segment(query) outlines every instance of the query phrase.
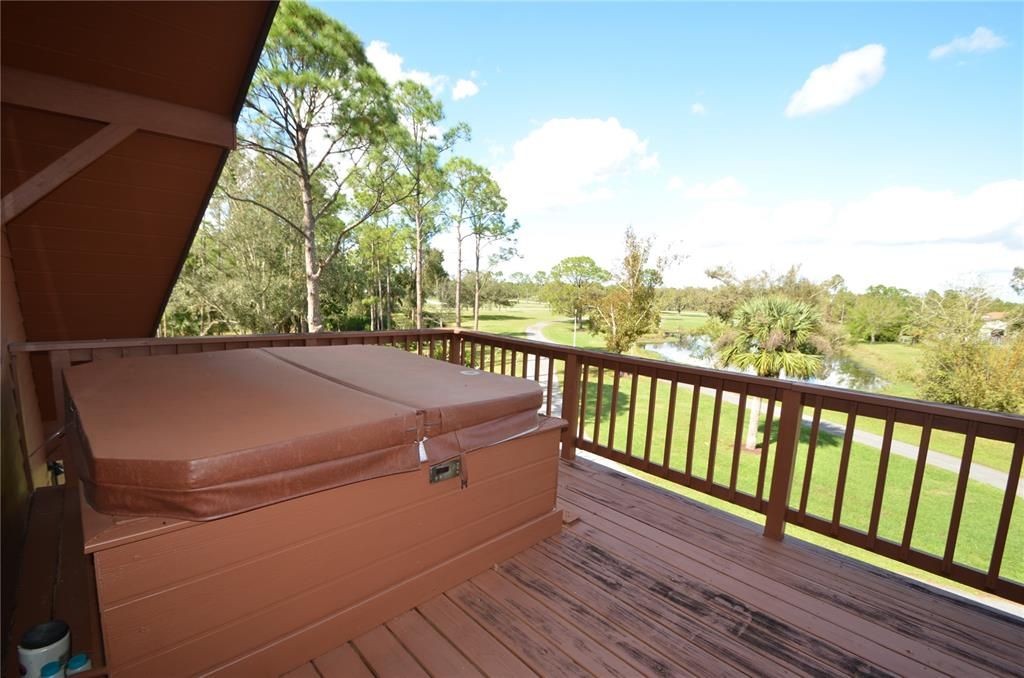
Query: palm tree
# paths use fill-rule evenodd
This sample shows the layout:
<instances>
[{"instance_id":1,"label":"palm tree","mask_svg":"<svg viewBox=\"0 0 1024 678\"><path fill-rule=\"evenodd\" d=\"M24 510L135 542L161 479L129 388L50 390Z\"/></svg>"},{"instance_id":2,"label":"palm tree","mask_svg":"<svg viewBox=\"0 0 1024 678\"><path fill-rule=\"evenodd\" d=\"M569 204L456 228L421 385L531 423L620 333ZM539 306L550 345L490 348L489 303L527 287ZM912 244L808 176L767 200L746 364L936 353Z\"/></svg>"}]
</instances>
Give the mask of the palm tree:
<instances>
[{"instance_id":1,"label":"palm tree","mask_svg":"<svg viewBox=\"0 0 1024 678\"><path fill-rule=\"evenodd\" d=\"M829 342L822 334L822 321L818 310L807 303L780 296L760 296L745 301L735 311L729 328L721 335L716 343L717 362L723 367L730 366L753 371L759 376L777 378L781 376L804 378L818 374L823 366L823 353L827 351ZM761 405L760 398L751 398L751 412L747 430L746 449L755 449Z\"/></svg>"}]
</instances>

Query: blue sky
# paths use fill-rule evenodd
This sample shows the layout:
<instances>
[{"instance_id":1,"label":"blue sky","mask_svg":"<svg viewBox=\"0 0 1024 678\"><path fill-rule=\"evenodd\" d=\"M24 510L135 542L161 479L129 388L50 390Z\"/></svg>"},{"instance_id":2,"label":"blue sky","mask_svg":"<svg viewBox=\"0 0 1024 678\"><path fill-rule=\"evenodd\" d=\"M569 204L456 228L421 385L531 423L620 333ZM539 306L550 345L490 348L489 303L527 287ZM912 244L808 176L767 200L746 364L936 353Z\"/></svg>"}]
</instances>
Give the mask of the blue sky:
<instances>
[{"instance_id":1,"label":"blue sky","mask_svg":"<svg viewBox=\"0 0 1024 678\"><path fill-rule=\"evenodd\" d=\"M413 77L431 86L442 100L449 120L469 122L474 138L457 151L491 167L510 202L510 215L521 220L520 258L502 266L505 271L547 269L564 256L587 254L610 268L621 253L622 233L628 224L685 258L666 275L670 284L705 284L704 268L722 263L746 274L798 264L814 279L840 272L854 290L879 282L921 290L982 280L1005 298L1010 268L1024 265L1024 6L1020 3L808 4L406 4L334 3L320 5L358 34L385 78ZM452 243L442 235L437 244L448 251Z\"/></svg>"}]
</instances>

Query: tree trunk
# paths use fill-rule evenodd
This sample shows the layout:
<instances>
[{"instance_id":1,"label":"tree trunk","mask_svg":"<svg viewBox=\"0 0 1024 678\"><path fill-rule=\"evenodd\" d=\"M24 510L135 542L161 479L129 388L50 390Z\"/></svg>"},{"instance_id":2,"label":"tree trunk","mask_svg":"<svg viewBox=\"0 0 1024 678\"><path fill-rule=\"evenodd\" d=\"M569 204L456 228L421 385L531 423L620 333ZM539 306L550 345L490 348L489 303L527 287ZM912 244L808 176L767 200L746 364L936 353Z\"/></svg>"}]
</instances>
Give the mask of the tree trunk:
<instances>
[{"instance_id":1,"label":"tree trunk","mask_svg":"<svg viewBox=\"0 0 1024 678\"><path fill-rule=\"evenodd\" d=\"M304 187L303 203L304 207L303 223L304 233L304 257L306 277L307 317L308 331L312 333L320 332L322 328L320 305L320 292L318 263L315 234L315 222L313 221L311 196L305 193Z\"/></svg>"},{"instance_id":2,"label":"tree trunk","mask_svg":"<svg viewBox=\"0 0 1024 678\"><path fill-rule=\"evenodd\" d=\"M415 236L416 240L415 253L415 325L416 329L422 329L423 291L422 258L423 260L422 231L422 217L421 210L417 208L415 216Z\"/></svg>"},{"instance_id":3,"label":"tree trunk","mask_svg":"<svg viewBox=\"0 0 1024 678\"><path fill-rule=\"evenodd\" d=\"M755 450L758 445L758 433L761 410L761 398L753 397L748 397L748 405L749 419L747 423L747 430L746 439L744 447L749 450Z\"/></svg>"},{"instance_id":4,"label":"tree trunk","mask_svg":"<svg viewBox=\"0 0 1024 678\"><path fill-rule=\"evenodd\" d=\"M385 329L390 330L392 327L392 315L393 311L391 291L391 269L389 265L386 272L386 320Z\"/></svg>"},{"instance_id":5,"label":"tree trunk","mask_svg":"<svg viewBox=\"0 0 1024 678\"><path fill-rule=\"evenodd\" d=\"M461 223L456 224L457 240L457 269L455 285L455 324L457 328L462 328L461 309L462 273L462 245L463 243L461 231Z\"/></svg>"},{"instance_id":6,"label":"tree trunk","mask_svg":"<svg viewBox=\"0 0 1024 678\"><path fill-rule=\"evenodd\" d=\"M480 241L477 237L475 245L474 292L474 330L479 330L480 292Z\"/></svg>"}]
</instances>

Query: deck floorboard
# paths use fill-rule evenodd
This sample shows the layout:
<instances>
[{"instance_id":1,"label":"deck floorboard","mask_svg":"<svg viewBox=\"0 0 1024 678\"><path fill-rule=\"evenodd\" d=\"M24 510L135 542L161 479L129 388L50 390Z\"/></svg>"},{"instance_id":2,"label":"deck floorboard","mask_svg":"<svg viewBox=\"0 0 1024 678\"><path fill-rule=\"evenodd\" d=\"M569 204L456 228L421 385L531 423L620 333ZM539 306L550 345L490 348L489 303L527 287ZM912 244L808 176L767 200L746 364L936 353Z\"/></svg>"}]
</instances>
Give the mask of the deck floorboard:
<instances>
[{"instance_id":1,"label":"deck floorboard","mask_svg":"<svg viewBox=\"0 0 1024 678\"><path fill-rule=\"evenodd\" d=\"M579 459L561 466L558 503L576 518L561 533L296 670L295 676L388 675L471 676L590 675L649 676L804 675L1021 675L1024 664L1024 619L793 539L775 543L760 536L761 527L591 462Z\"/></svg>"}]
</instances>

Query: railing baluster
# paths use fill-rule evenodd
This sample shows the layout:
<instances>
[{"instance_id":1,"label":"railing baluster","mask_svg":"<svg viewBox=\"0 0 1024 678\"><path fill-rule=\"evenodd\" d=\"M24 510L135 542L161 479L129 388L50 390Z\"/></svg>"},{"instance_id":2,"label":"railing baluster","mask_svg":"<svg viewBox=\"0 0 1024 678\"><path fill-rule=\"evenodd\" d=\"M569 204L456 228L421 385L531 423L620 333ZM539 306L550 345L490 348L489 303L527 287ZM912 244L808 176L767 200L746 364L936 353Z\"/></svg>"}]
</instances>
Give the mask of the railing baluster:
<instances>
[{"instance_id":1,"label":"railing baluster","mask_svg":"<svg viewBox=\"0 0 1024 678\"><path fill-rule=\"evenodd\" d=\"M577 436L578 439L583 439L585 426L587 398L590 365L584 363L582 373L582 381L580 393L580 406L578 427Z\"/></svg>"},{"instance_id":2,"label":"railing baluster","mask_svg":"<svg viewBox=\"0 0 1024 678\"><path fill-rule=\"evenodd\" d=\"M769 398L765 421L765 428L762 441L761 453L756 491L756 495L761 502L762 510L765 506L764 489L768 453L770 446L772 424L774 423L774 411L776 399L774 392L770 398Z\"/></svg>"},{"instance_id":3,"label":"railing baluster","mask_svg":"<svg viewBox=\"0 0 1024 678\"><path fill-rule=\"evenodd\" d=\"M636 395L638 387L638 370L634 367L631 384L629 408L628 412L627 425L626 455L631 457L632 453L634 433L636 402Z\"/></svg>"},{"instance_id":4,"label":"railing baluster","mask_svg":"<svg viewBox=\"0 0 1024 678\"><path fill-rule=\"evenodd\" d=\"M571 460L575 458L576 451L575 438L577 419L579 415L579 393L578 389L580 382L579 378L578 359L576 353L569 353L565 360L563 395L563 401L560 409L562 418L567 421L567 425L562 434L562 448L561 455L563 459Z\"/></svg>"},{"instance_id":5,"label":"railing baluster","mask_svg":"<svg viewBox=\"0 0 1024 678\"><path fill-rule=\"evenodd\" d=\"M910 498L903 537L900 549L900 557L905 560L909 555L918 506L927 462L927 457L932 427L933 415L929 414L926 418L918 452L918 456Z\"/></svg>"},{"instance_id":6,"label":"railing baluster","mask_svg":"<svg viewBox=\"0 0 1024 678\"><path fill-rule=\"evenodd\" d=\"M692 388L691 409L688 430L688 437L686 450L685 469L685 474L688 480L692 477L692 465L695 447L695 443L701 393L701 378L698 376L695 383Z\"/></svg>"},{"instance_id":7,"label":"railing baluster","mask_svg":"<svg viewBox=\"0 0 1024 678\"><path fill-rule=\"evenodd\" d=\"M653 439L655 407L657 394L657 384L658 380L656 371L650 376L650 384L649 401L644 448L644 464L646 469L650 463L650 455Z\"/></svg>"},{"instance_id":8,"label":"railing baluster","mask_svg":"<svg viewBox=\"0 0 1024 678\"><path fill-rule=\"evenodd\" d=\"M492 374L495 370L495 348L496 348L493 342L490 346L490 361L489 370Z\"/></svg>"},{"instance_id":9,"label":"railing baluster","mask_svg":"<svg viewBox=\"0 0 1024 678\"><path fill-rule=\"evenodd\" d=\"M713 484L715 465L716 453L718 442L720 420L724 383L716 391L709 448L708 465L706 473L706 483L709 491Z\"/></svg>"},{"instance_id":10,"label":"railing baluster","mask_svg":"<svg viewBox=\"0 0 1024 678\"><path fill-rule=\"evenodd\" d=\"M858 409L858 405L855 403L848 414L838 473L830 531L833 536L838 534L841 518L843 502L853 439Z\"/></svg>"},{"instance_id":11,"label":"railing baluster","mask_svg":"<svg viewBox=\"0 0 1024 678\"><path fill-rule=\"evenodd\" d=\"M1019 429L1015 444L999 519L991 560L986 579L986 585L988 589L993 590L997 587L1011 519L1014 503L1024 461L1024 429Z\"/></svg>"},{"instance_id":12,"label":"railing baluster","mask_svg":"<svg viewBox=\"0 0 1024 678\"><path fill-rule=\"evenodd\" d=\"M613 368L613 380L610 409L610 417L607 438L607 446L611 449L615 449L615 428L617 413L617 403L619 395L620 373L618 365Z\"/></svg>"},{"instance_id":13,"label":"railing baluster","mask_svg":"<svg viewBox=\"0 0 1024 678\"><path fill-rule=\"evenodd\" d=\"M553 382L555 369L555 361L554 357L548 357L546 395L546 415L551 417L552 413Z\"/></svg>"},{"instance_id":14,"label":"railing baluster","mask_svg":"<svg viewBox=\"0 0 1024 678\"><path fill-rule=\"evenodd\" d=\"M729 500L735 499L738 479L738 472L742 454L742 449L744 434L744 420L746 412L746 406L748 385L744 383L741 389L737 406L737 416L735 433L734 437L733 454L730 476L729 487Z\"/></svg>"},{"instance_id":15,"label":"railing baluster","mask_svg":"<svg viewBox=\"0 0 1024 678\"><path fill-rule=\"evenodd\" d=\"M500 366L501 374L504 375L506 374L506 348L504 344L500 347L501 349L501 359Z\"/></svg>"},{"instance_id":16,"label":"railing baluster","mask_svg":"<svg viewBox=\"0 0 1024 678\"><path fill-rule=\"evenodd\" d=\"M599 444L600 427L601 419L601 413L603 401L604 369L603 362L598 362L596 366L598 371L597 390L597 394L595 404L595 409L592 440L595 444Z\"/></svg>"},{"instance_id":17,"label":"railing baluster","mask_svg":"<svg viewBox=\"0 0 1024 678\"><path fill-rule=\"evenodd\" d=\"M809 438L807 458L804 471L799 510L798 524L803 524L806 513L813 473L815 454L817 445L822 409L822 399L820 395L815 396L813 418Z\"/></svg>"},{"instance_id":18,"label":"railing baluster","mask_svg":"<svg viewBox=\"0 0 1024 678\"><path fill-rule=\"evenodd\" d=\"M951 514L942 566L943 573L948 573L953 561L961 518L971 466L976 439L977 422L969 422L963 449L953 506Z\"/></svg>"},{"instance_id":19,"label":"railing baluster","mask_svg":"<svg viewBox=\"0 0 1024 678\"><path fill-rule=\"evenodd\" d=\"M877 535L883 501L892 442L894 433L895 417L896 412L895 408L889 407L887 411L886 421L880 453L879 463L868 533L868 548L874 548L877 539Z\"/></svg>"},{"instance_id":20,"label":"railing baluster","mask_svg":"<svg viewBox=\"0 0 1024 678\"><path fill-rule=\"evenodd\" d=\"M765 511L766 516L764 534L768 538L782 540L784 534L794 471L795 462L802 423L803 406L801 393L792 389L786 389L782 396L782 409L771 483L770 498ZM769 424L774 404L774 397L769 404ZM768 451L766 446L762 451L762 458L766 457Z\"/></svg>"},{"instance_id":21,"label":"railing baluster","mask_svg":"<svg viewBox=\"0 0 1024 678\"><path fill-rule=\"evenodd\" d=\"M669 401L665 437L665 443L663 453L662 467L666 472L670 467L670 462L674 423L678 383L676 378L673 374L671 381Z\"/></svg>"},{"instance_id":22,"label":"railing baluster","mask_svg":"<svg viewBox=\"0 0 1024 678\"><path fill-rule=\"evenodd\" d=\"M515 376L516 372L517 360L517 352L515 348L511 348L510 372L508 373L512 376ZM504 364L503 367L503 375L504 373ZM525 363L525 357L524 360Z\"/></svg>"}]
</instances>

